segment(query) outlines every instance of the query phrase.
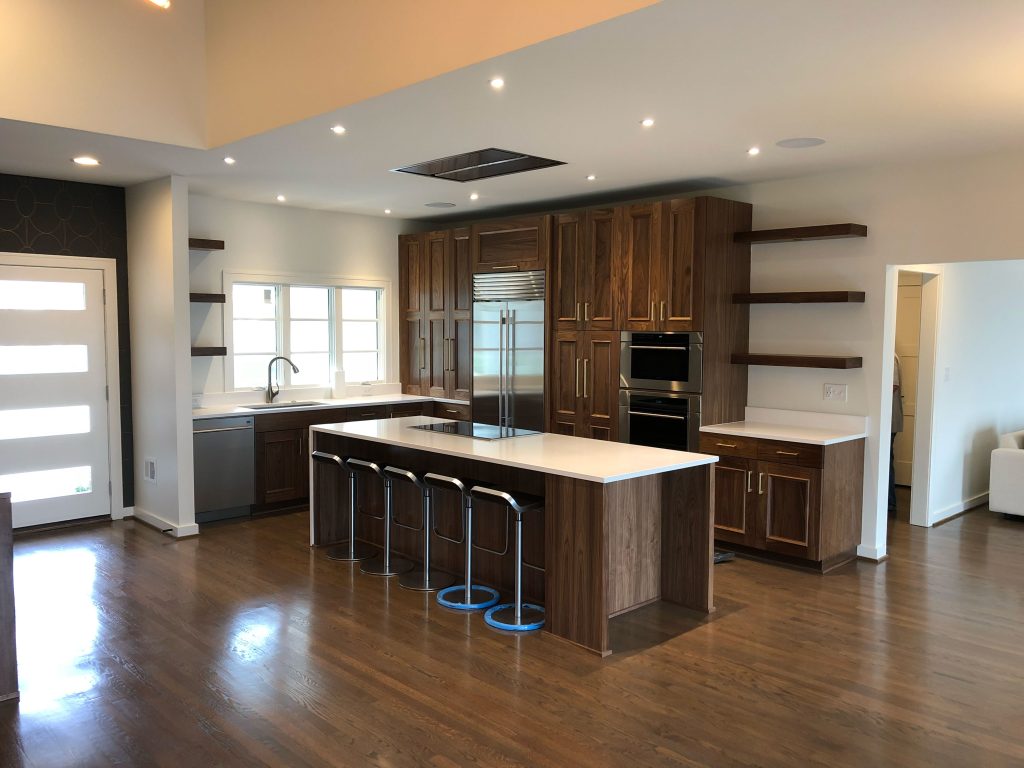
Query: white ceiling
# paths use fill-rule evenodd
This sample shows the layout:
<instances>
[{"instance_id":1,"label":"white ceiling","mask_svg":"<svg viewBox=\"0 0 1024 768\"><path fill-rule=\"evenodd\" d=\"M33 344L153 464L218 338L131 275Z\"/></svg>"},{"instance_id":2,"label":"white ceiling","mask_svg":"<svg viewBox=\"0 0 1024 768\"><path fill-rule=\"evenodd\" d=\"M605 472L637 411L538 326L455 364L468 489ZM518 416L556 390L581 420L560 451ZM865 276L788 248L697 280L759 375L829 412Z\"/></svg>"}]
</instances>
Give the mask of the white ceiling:
<instances>
[{"instance_id":1,"label":"white ceiling","mask_svg":"<svg viewBox=\"0 0 1024 768\"><path fill-rule=\"evenodd\" d=\"M808 174L835 168L990 151L1024 143L1024 5L1020 0L860 0L856 3L813 0L666 0L658 5L340 110L216 149L196 150L0 119L0 171L125 185L174 173L189 177L191 189L204 194L266 203L284 193L289 205L379 215L388 207L397 218L436 217L427 201L455 201L454 215L469 216L485 209L684 182L707 187ZM522 151L567 162L560 167L465 184L391 173L393 167L490 146ZM828 144L810 150L783 150L773 142L792 136L822 136ZM97 155L103 164L96 169L78 169L68 159L83 152ZM487 84L495 73L506 78L506 89L495 93ZM340 138L328 130L337 121L349 130ZM638 125L649 114L657 123L649 130ZM763 148L759 157L747 157L751 145ZM238 159L232 168L221 161L228 154Z\"/></svg>"}]
</instances>

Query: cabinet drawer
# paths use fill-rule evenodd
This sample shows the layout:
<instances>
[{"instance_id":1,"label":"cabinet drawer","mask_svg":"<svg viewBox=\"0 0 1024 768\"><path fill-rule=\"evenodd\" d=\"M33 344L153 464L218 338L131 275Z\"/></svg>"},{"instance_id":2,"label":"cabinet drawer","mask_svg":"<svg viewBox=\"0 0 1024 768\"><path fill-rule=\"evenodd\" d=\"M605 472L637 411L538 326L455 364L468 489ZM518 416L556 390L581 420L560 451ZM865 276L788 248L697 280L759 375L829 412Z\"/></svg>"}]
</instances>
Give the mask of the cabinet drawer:
<instances>
[{"instance_id":1,"label":"cabinet drawer","mask_svg":"<svg viewBox=\"0 0 1024 768\"><path fill-rule=\"evenodd\" d=\"M393 418L429 414L431 413L430 407L431 405L430 401L394 404L388 406L388 417Z\"/></svg>"},{"instance_id":2,"label":"cabinet drawer","mask_svg":"<svg viewBox=\"0 0 1024 768\"><path fill-rule=\"evenodd\" d=\"M810 467L820 468L822 464L823 446L768 440L758 440L757 445L757 456L759 460Z\"/></svg>"},{"instance_id":3,"label":"cabinet drawer","mask_svg":"<svg viewBox=\"0 0 1024 768\"><path fill-rule=\"evenodd\" d=\"M354 421L388 418L388 407L383 405L377 406L355 406L346 409L346 416L345 421Z\"/></svg>"},{"instance_id":4,"label":"cabinet drawer","mask_svg":"<svg viewBox=\"0 0 1024 768\"><path fill-rule=\"evenodd\" d=\"M438 418L467 421L471 421L471 406L466 404L443 402L434 402L433 415Z\"/></svg>"},{"instance_id":5,"label":"cabinet drawer","mask_svg":"<svg viewBox=\"0 0 1024 768\"><path fill-rule=\"evenodd\" d=\"M712 433L702 433L700 439L700 452L708 454L722 456L733 456L747 458L758 458L757 440L752 438L728 435L720 435Z\"/></svg>"},{"instance_id":6,"label":"cabinet drawer","mask_svg":"<svg viewBox=\"0 0 1024 768\"><path fill-rule=\"evenodd\" d=\"M530 270L546 269L550 240L551 216L543 215L474 224L471 229L473 272Z\"/></svg>"}]
</instances>

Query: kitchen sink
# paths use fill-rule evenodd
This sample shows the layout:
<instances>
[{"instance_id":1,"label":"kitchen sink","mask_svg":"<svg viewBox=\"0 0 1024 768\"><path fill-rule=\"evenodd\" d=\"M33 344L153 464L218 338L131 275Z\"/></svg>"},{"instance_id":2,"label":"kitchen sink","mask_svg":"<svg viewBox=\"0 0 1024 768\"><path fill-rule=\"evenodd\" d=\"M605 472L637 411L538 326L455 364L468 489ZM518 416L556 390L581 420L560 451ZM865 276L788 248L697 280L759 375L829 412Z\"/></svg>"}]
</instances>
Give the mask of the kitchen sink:
<instances>
[{"instance_id":1,"label":"kitchen sink","mask_svg":"<svg viewBox=\"0 0 1024 768\"><path fill-rule=\"evenodd\" d=\"M294 401L292 402L280 402L240 406L239 407L248 410L283 409L325 405L328 404L318 401Z\"/></svg>"}]
</instances>

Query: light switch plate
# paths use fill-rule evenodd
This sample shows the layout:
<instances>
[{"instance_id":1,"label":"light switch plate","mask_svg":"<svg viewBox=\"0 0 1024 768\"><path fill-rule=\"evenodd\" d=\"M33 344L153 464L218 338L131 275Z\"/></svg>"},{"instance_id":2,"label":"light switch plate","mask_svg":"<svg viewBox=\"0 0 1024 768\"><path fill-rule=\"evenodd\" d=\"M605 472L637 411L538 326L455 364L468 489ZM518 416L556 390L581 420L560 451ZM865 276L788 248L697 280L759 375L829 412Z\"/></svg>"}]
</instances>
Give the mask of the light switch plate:
<instances>
[{"instance_id":1,"label":"light switch plate","mask_svg":"<svg viewBox=\"0 0 1024 768\"><path fill-rule=\"evenodd\" d=\"M828 384L827 382L824 386L824 394L823 399L828 400L846 402L848 394L848 388L846 384Z\"/></svg>"}]
</instances>

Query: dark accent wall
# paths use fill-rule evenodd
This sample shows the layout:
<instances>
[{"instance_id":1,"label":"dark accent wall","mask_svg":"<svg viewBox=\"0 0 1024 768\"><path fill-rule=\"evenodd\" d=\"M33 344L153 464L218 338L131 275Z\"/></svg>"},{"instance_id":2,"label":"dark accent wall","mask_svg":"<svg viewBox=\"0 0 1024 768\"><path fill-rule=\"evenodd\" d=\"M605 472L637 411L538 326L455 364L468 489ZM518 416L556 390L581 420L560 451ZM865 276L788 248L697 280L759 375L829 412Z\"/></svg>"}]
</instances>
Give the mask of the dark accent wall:
<instances>
[{"instance_id":1,"label":"dark accent wall","mask_svg":"<svg viewBox=\"0 0 1024 768\"><path fill-rule=\"evenodd\" d=\"M53 255L110 258L116 261L118 316L122 462L124 506L132 506L134 502L134 474L131 393L131 375L127 265L125 189L118 187L0 174L0 251Z\"/></svg>"}]
</instances>

